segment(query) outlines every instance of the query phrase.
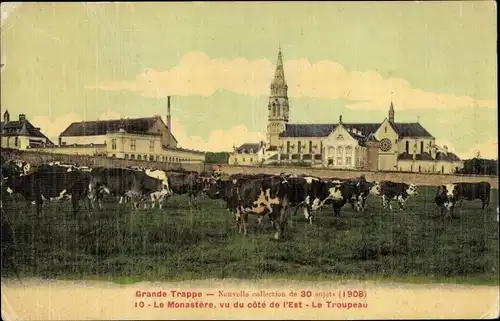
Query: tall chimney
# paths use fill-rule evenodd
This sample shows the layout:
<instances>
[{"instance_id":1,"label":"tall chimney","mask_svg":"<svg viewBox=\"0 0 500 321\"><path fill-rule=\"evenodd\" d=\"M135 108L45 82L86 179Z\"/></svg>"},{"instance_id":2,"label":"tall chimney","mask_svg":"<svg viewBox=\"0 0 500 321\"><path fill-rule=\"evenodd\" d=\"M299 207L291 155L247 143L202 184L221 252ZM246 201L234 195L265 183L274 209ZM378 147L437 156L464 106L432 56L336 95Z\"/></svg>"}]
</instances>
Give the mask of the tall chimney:
<instances>
[{"instance_id":1,"label":"tall chimney","mask_svg":"<svg viewBox=\"0 0 500 321\"><path fill-rule=\"evenodd\" d=\"M170 100L170 96L168 96L167 105L167 118L166 116L168 130L169 134L167 141L169 146L171 145L171 139L170 139L172 134L171 123L171 109Z\"/></svg>"}]
</instances>

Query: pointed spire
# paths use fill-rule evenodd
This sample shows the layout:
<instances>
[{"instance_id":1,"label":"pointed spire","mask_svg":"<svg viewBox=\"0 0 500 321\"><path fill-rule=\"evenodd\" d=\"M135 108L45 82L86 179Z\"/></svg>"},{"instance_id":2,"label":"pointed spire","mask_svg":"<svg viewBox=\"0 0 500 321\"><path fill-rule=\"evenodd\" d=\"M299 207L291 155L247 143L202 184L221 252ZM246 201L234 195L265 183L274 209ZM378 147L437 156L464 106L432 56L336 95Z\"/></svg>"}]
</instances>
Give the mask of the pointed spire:
<instances>
[{"instance_id":1,"label":"pointed spire","mask_svg":"<svg viewBox=\"0 0 500 321\"><path fill-rule=\"evenodd\" d=\"M392 99L391 100L388 116L389 122L394 123L394 119L395 113L393 104Z\"/></svg>"},{"instance_id":2,"label":"pointed spire","mask_svg":"<svg viewBox=\"0 0 500 321\"><path fill-rule=\"evenodd\" d=\"M274 89L278 91L279 93L280 89L287 89L287 85L285 79L282 54L281 47L279 47L279 49L276 66L273 82L272 80L271 88L272 90Z\"/></svg>"}]
</instances>

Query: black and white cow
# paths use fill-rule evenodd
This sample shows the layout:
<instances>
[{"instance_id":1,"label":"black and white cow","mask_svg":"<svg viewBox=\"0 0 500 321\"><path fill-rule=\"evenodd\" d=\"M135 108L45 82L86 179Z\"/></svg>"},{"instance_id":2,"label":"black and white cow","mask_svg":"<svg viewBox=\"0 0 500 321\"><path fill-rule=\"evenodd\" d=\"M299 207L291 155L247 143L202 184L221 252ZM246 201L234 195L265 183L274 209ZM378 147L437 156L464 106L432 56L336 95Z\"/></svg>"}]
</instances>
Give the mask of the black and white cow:
<instances>
[{"instance_id":1,"label":"black and white cow","mask_svg":"<svg viewBox=\"0 0 500 321\"><path fill-rule=\"evenodd\" d=\"M452 183L439 186L435 198L435 202L441 209L441 213L446 212L446 216L450 218L453 214L453 210L458 202L461 207L463 200L473 200L478 199L482 201L482 210L489 206L491 190L491 185L487 182L482 182L474 183L464 182L462 183Z\"/></svg>"},{"instance_id":2,"label":"black and white cow","mask_svg":"<svg viewBox=\"0 0 500 321\"><path fill-rule=\"evenodd\" d=\"M125 195L133 200L136 209L141 201L147 201L151 194L156 193L161 193L165 190L164 185L162 180L148 176L144 171L135 170L124 168L94 168L90 174L91 178L88 186L89 196L95 204L96 200L100 208L102 208L101 198L104 192L106 194L121 197L120 202L122 202ZM146 209L147 205L145 202L144 206Z\"/></svg>"},{"instance_id":3,"label":"black and white cow","mask_svg":"<svg viewBox=\"0 0 500 321\"><path fill-rule=\"evenodd\" d=\"M62 200L66 195L70 195L72 200L73 212L75 216L79 208L79 201L82 200L86 206L87 194L87 189L90 179L89 173L76 170L68 172L67 168L59 166L42 165L34 172L21 176L12 176L8 177L6 183L8 194L20 194L28 201L33 201L36 205L36 211L39 216L41 212L43 201L56 200Z\"/></svg>"},{"instance_id":4,"label":"black and white cow","mask_svg":"<svg viewBox=\"0 0 500 321\"><path fill-rule=\"evenodd\" d=\"M288 182L281 177L277 176L253 179L243 179L238 185L233 187L234 189L228 202L228 206L235 215L239 233L243 231L246 236L247 232L248 214L260 216L269 215L276 230L274 237L276 240L283 236L285 227L287 220L287 209L291 195L291 188Z\"/></svg>"},{"instance_id":5,"label":"black and white cow","mask_svg":"<svg viewBox=\"0 0 500 321\"><path fill-rule=\"evenodd\" d=\"M167 176L169 187L172 193L178 195L188 194L189 198L189 205L192 206L196 200L196 198L207 191L214 182L214 180L208 179L205 177L200 176L197 172L191 171L168 171Z\"/></svg>"},{"instance_id":6,"label":"black and white cow","mask_svg":"<svg viewBox=\"0 0 500 321\"><path fill-rule=\"evenodd\" d=\"M167 174L164 170L154 168L150 169L139 167L129 166L130 169L143 172L150 177L158 179L162 181L162 185L163 187L161 191L155 191L149 195L152 204L152 208L154 208L156 203L158 203L160 209L161 209L166 198L172 194L169 187ZM120 204L125 202L130 198L126 195L120 197Z\"/></svg>"},{"instance_id":7,"label":"black and white cow","mask_svg":"<svg viewBox=\"0 0 500 321\"><path fill-rule=\"evenodd\" d=\"M417 185L413 184L399 183L388 181L381 181L380 184L381 191L380 195L382 199L382 203L384 210L388 205L391 212L392 210L391 200L396 200L399 204L401 212L404 210L404 206L408 199L412 196L418 195Z\"/></svg>"}]
</instances>

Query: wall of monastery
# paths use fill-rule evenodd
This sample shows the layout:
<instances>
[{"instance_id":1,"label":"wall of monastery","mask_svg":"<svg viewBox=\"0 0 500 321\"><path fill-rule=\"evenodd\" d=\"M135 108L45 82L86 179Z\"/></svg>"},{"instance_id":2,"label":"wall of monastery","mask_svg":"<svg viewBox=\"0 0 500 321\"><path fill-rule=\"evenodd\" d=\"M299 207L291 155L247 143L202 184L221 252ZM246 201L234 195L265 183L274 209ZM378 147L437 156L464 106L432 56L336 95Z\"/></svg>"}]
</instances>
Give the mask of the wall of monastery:
<instances>
[{"instance_id":1,"label":"wall of monastery","mask_svg":"<svg viewBox=\"0 0 500 321\"><path fill-rule=\"evenodd\" d=\"M230 175L239 173L258 174L256 173L277 174L284 172L298 175L303 174L324 178L330 177L343 178L351 178L358 177L364 174L368 181L375 181L388 180L396 182L413 183L420 185L435 186L455 182L476 182L485 181L490 183L493 188L498 188L498 177L492 176L453 175L424 173L387 172L381 172L361 170L340 170L316 168L298 167L292 167L264 166L260 167L250 166L232 166L224 164L220 165L222 172Z\"/></svg>"},{"instance_id":2,"label":"wall of monastery","mask_svg":"<svg viewBox=\"0 0 500 321\"><path fill-rule=\"evenodd\" d=\"M492 187L498 189L498 177L494 176L453 175L429 173L387 172L382 172L362 170L341 170L317 168L280 166L237 166L225 164L181 163L168 163L162 162L116 159L99 156L67 155L27 151L12 151L2 150L2 156L8 159L14 156L22 159L32 164L37 165L57 161L94 167L98 166L113 167L139 166L160 168L165 170L180 169L199 172L206 171L210 171L216 167L220 167L221 171L229 175L240 173L256 174L258 173L277 174L284 172L298 175L303 174L326 178L326 177L349 178L358 177L364 173L367 180L372 181L390 180L396 182L414 183L418 185L439 186L437 185L455 182L476 182L485 181L490 183Z\"/></svg>"},{"instance_id":3,"label":"wall of monastery","mask_svg":"<svg viewBox=\"0 0 500 321\"><path fill-rule=\"evenodd\" d=\"M103 156L73 155L58 154L41 152L25 151L16 151L14 152L2 150L2 156L8 159L13 157L22 159L33 165L47 164L48 162L58 161L62 163L78 164L79 166L100 167L98 166L109 167L120 167L135 166L152 167L167 170L174 170L183 169L187 171L192 171L201 172L205 170L205 164L203 163L185 162L187 163L160 162L152 161L123 159L111 158Z\"/></svg>"}]
</instances>

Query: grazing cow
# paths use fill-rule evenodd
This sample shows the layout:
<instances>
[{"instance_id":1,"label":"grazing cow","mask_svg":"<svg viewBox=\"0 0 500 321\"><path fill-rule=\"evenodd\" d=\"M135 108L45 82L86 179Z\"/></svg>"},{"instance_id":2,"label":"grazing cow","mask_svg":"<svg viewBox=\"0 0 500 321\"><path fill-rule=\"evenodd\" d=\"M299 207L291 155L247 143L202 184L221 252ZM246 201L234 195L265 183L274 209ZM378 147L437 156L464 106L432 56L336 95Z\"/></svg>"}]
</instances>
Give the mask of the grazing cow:
<instances>
[{"instance_id":1,"label":"grazing cow","mask_svg":"<svg viewBox=\"0 0 500 321\"><path fill-rule=\"evenodd\" d=\"M161 195L165 194L164 182L160 179L148 176L145 172L137 170L122 168L104 168L94 168L91 173L91 178L88 186L89 192L89 196L93 202L98 201L99 208L102 208L101 200L102 192L111 195L121 197L120 203L122 203L124 195L134 200L134 205L137 209L140 202L146 200L151 194L158 193ZM145 209L148 204L144 204Z\"/></svg>"},{"instance_id":2,"label":"grazing cow","mask_svg":"<svg viewBox=\"0 0 500 321\"><path fill-rule=\"evenodd\" d=\"M287 219L286 212L291 194L291 189L288 182L280 177L271 177L243 180L240 184L235 186L228 203L228 206L235 215L239 233L243 230L244 234L247 235L248 214L261 216L269 215L276 230L274 237L276 240L283 236Z\"/></svg>"},{"instance_id":3,"label":"grazing cow","mask_svg":"<svg viewBox=\"0 0 500 321\"><path fill-rule=\"evenodd\" d=\"M2 209L1 218L1 265L2 275L6 269L11 269L15 274L18 280L21 282L16 264L15 263L16 244L15 239L14 232L11 226L5 218Z\"/></svg>"},{"instance_id":4,"label":"grazing cow","mask_svg":"<svg viewBox=\"0 0 500 321\"><path fill-rule=\"evenodd\" d=\"M400 210L403 211L406 202L410 196L418 195L417 186L414 184L397 183L389 181L382 181L380 184L382 203L384 210L388 204L391 211L392 211L391 200L397 200L400 206Z\"/></svg>"},{"instance_id":5,"label":"grazing cow","mask_svg":"<svg viewBox=\"0 0 500 321\"><path fill-rule=\"evenodd\" d=\"M295 177L291 175L284 179L289 183L290 191L289 206L296 207L295 215L300 208L303 208L304 217L309 220L309 224L312 224L312 219L315 211L320 207L319 205L322 200L328 196L324 194L324 185L327 184L318 177L306 176Z\"/></svg>"},{"instance_id":6,"label":"grazing cow","mask_svg":"<svg viewBox=\"0 0 500 321\"><path fill-rule=\"evenodd\" d=\"M357 211L364 212L366 205L366 200L370 194L375 196L380 197L381 193L381 187L379 182L369 182L365 180L359 180L355 186L355 196L357 200Z\"/></svg>"},{"instance_id":7,"label":"grazing cow","mask_svg":"<svg viewBox=\"0 0 500 321\"><path fill-rule=\"evenodd\" d=\"M478 199L482 201L482 210L489 206L491 190L491 185L487 182L469 183L465 182L463 183L453 183L439 186L435 198L435 202L441 209L441 215L445 210L447 211L446 216L451 217L456 204L457 202L461 206L464 200L473 200Z\"/></svg>"},{"instance_id":8,"label":"grazing cow","mask_svg":"<svg viewBox=\"0 0 500 321\"><path fill-rule=\"evenodd\" d=\"M66 168L58 166L54 166L42 165L35 172L22 176L12 176L7 178L7 189L10 194L21 194L28 201L34 201L36 205L36 211L38 216L41 212L42 206L44 200L58 200L62 199L67 195L71 195L73 214L77 214L79 207L79 201L81 200L85 202L87 194L87 189L90 179L89 174L79 171L75 171L67 172Z\"/></svg>"},{"instance_id":9,"label":"grazing cow","mask_svg":"<svg viewBox=\"0 0 500 321\"><path fill-rule=\"evenodd\" d=\"M209 182L205 181L200 177L198 173L193 171L168 171L167 175L169 187L172 193L177 195L188 194L189 198L189 205L192 206L197 196L206 191L209 186Z\"/></svg>"},{"instance_id":10,"label":"grazing cow","mask_svg":"<svg viewBox=\"0 0 500 321\"><path fill-rule=\"evenodd\" d=\"M346 181L340 183L333 181L325 181L324 186L323 184L322 199L317 207L320 208L328 204L332 204L333 209L335 218L340 216L340 211L344 205L349 201L352 205L353 199L356 199L356 193L357 189L355 185L350 182Z\"/></svg>"}]
</instances>

